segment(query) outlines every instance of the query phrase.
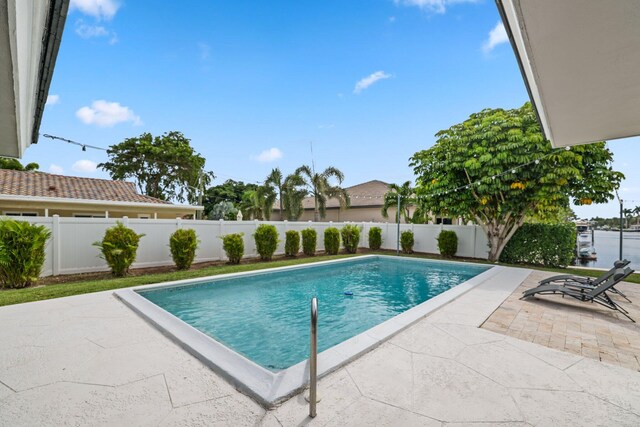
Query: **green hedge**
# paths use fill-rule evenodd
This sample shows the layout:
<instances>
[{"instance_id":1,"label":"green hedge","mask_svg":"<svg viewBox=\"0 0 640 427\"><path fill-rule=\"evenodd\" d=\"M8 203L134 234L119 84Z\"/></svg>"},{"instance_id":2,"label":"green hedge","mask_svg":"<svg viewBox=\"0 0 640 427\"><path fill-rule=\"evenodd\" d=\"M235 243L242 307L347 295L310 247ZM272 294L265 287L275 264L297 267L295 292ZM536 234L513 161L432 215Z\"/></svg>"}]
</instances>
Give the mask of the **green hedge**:
<instances>
[{"instance_id":1,"label":"green hedge","mask_svg":"<svg viewBox=\"0 0 640 427\"><path fill-rule=\"evenodd\" d=\"M344 248L348 253L355 254L357 251L359 243L361 230L359 226L350 224L346 224L340 231Z\"/></svg>"},{"instance_id":2,"label":"green hedge","mask_svg":"<svg viewBox=\"0 0 640 427\"><path fill-rule=\"evenodd\" d=\"M570 265L575 258L576 238L576 228L573 223L559 224L533 224L525 223L513 236L507 244L500 256L500 262L540 265L548 267L558 267Z\"/></svg>"},{"instance_id":3,"label":"green hedge","mask_svg":"<svg viewBox=\"0 0 640 427\"><path fill-rule=\"evenodd\" d=\"M316 251L317 239L317 234L316 230L311 228L301 230L302 241L303 253L308 256L314 256Z\"/></svg>"},{"instance_id":4,"label":"green hedge","mask_svg":"<svg viewBox=\"0 0 640 427\"><path fill-rule=\"evenodd\" d=\"M438 244L438 248L442 256L447 257L452 257L456 254L458 246L458 240L457 235L455 231L447 230L442 230L437 238Z\"/></svg>"},{"instance_id":5,"label":"green hedge","mask_svg":"<svg viewBox=\"0 0 640 427\"><path fill-rule=\"evenodd\" d=\"M400 242L403 253L409 254L413 253L414 239L414 235L412 231L405 231L401 233L401 235Z\"/></svg>"},{"instance_id":6,"label":"green hedge","mask_svg":"<svg viewBox=\"0 0 640 427\"><path fill-rule=\"evenodd\" d=\"M14 288L21 288L29 286L37 281L41 272L45 259L45 247L51 233L44 225L33 225L27 222L8 219L2 219L0 223L0 282L3 287Z\"/></svg>"},{"instance_id":7,"label":"green hedge","mask_svg":"<svg viewBox=\"0 0 640 427\"><path fill-rule=\"evenodd\" d=\"M369 229L369 231L368 236L370 249L375 250L376 250L380 249L382 242L382 231L380 227L373 227Z\"/></svg>"},{"instance_id":8,"label":"green hedge","mask_svg":"<svg viewBox=\"0 0 640 427\"><path fill-rule=\"evenodd\" d=\"M258 226L254 235L257 252L259 253L261 259L265 261L271 260L273 255L277 248L278 242L278 233L275 225L263 224Z\"/></svg>"},{"instance_id":9,"label":"green hedge","mask_svg":"<svg viewBox=\"0 0 640 427\"><path fill-rule=\"evenodd\" d=\"M334 255L338 254L340 246L340 233L338 229L334 227L328 227L324 232L324 240L325 252L329 255Z\"/></svg>"},{"instance_id":10,"label":"green hedge","mask_svg":"<svg viewBox=\"0 0 640 427\"><path fill-rule=\"evenodd\" d=\"M195 230L191 229L178 229L170 236L170 251L174 262L178 270L185 270L189 269L195 257L195 254L199 243L197 237Z\"/></svg>"},{"instance_id":11,"label":"green hedge","mask_svg":"<svg viewBox=\"0 0 640 427\"><path fill-rule=\"evenodd\" d=\"M285 234L285 256L295 257L298 253L300 248L300 235L297 231L293 230L288 230Z\"/></svg>"},{"instance_id":12,"label":"green hedge","mask_svg":"<svg viewBox=\"0 0 640 427\"><path fill-rule=\"evenodd\" d=\"M125 276L128 272L129 268L136 258L140 238L145 234L138 234L133 230L125 226L121 222L116 222L116 225L107 229L102 241L93 244L100 248L103 257L110 267L113 275L119 277Z\"/></svg>"},{"instance_id":13,"label":"green hedge","mask_svg":"<svg viewBox=\"0 0 640 427\"><path fill-rule=\"evenodd\" d=\"M238 264L242 258L244 254L244 248L243 233L235 233L222 236L223 244L223 248L229 260L229 264Z\"/></svg>"}]
</instances>

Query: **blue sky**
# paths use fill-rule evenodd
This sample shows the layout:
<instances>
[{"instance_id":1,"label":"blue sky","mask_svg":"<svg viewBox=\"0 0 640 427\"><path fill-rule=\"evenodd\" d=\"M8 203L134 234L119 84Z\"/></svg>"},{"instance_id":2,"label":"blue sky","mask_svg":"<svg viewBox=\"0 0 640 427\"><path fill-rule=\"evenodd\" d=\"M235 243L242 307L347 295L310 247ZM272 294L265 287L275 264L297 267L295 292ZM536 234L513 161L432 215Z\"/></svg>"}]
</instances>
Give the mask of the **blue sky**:
<instances>
[{"instance_id":1,"label":"blue sky","mask_svg":"<svg viewBox=\"0 0 640 427\"><path fill-rule=\"evenodd\" d=\"M71 6L40 131L103 148L147 131L155 135L174 130L182 131L207 161L207 168L217 174L215 185L229 178L251 182L261 181L274 166L289 174L298 166L311 163L311 142L317 169L332 165L344 171L346 187L373 179L399 183L414 178L407 158L435 142L434 134L487 107L517 108L527 100L526 91L493 0L430 0L220 1L163 2L136 0L71 0ZM70 175L108 178L95 164L106 160L106 153L43 139L26 151L24 162L38 161L42 170ZM628 175L621 191L622 198L640 200L640 173L633 160L638 141L622 140L608 143L615 154L615 168ZM618 204L575 208L582 217L617 215Z\"/></svg>"}]
</instances>

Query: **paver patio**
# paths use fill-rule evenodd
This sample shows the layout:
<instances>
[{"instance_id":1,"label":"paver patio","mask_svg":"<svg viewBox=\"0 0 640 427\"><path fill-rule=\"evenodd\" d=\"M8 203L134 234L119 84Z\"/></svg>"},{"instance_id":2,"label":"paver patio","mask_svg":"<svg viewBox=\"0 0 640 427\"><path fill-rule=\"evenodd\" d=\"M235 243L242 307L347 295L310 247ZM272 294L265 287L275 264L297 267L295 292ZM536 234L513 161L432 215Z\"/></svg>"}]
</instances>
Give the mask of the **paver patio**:
<instances>
[{"instance_id":1,"label":"paver patio","mask_svg":"<svg viewBox=\"0 0 640 427\"><path fill-rule=\"evenodd\" d=\"M506 269L505 276L492 278L355 361L320 380L318 418L307 418L307 402L299 394L271 411L263 409L137 316L107 292L0 308L0 425L262 425L266 426L323 425L442 425L452 423L505 423L511 425L640 425L640 376L637 372L478 328L529 274L530 270Z\"/></svg>"},{"instance_id":2,"label":"paver patio","mask_svg":"<svg viewBox=\"0 0 640 427\"><path fill-rule=\"evenodd\" d=\"M537 271L532 273L514 293L508 297L483 325L485 329L504 334L548 347L558 349L634 370L640 371L640 325L632 322L620 313L595 304L585 303L569 298L562 298L558 295L539 296L520 300L523 291L534 286L549 274ZM611 293L612 298L627 310L632 318L640 322L640 285L629 283L622 283L617 286L633 302L630 303L621 297Z\"/></svg>"}]
</instances>

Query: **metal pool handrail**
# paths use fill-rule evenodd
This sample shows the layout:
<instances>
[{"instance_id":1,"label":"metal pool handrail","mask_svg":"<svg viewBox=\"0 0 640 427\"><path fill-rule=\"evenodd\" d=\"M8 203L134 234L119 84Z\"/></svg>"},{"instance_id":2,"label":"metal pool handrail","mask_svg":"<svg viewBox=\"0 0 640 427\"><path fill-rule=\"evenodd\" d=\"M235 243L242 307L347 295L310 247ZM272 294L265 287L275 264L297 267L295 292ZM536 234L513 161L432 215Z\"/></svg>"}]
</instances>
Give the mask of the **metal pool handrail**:
<instances>
[{"instance_id":1,"label":"metal pool handrail","mask_svg":"<svg viewBox=\"0 0 640 427\"><path fill-rule=\"evenodd\" d=\"M313 297L311 301L311 330L309 368L310 378L309 401L309 416L313 418L316 416L317 384L317 331L318 305L317 298Z\"/></svg>"}]
</instances>

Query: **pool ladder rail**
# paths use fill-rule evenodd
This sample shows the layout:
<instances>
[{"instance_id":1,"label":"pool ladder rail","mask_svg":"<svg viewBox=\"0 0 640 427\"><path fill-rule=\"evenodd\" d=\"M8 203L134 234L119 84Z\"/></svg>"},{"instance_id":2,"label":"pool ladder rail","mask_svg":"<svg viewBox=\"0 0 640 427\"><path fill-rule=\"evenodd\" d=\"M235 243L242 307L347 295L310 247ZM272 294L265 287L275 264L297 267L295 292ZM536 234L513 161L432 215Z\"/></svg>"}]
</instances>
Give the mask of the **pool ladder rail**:
<instances>
[{"instance_id":1,"label":"pool ladder rail","mask_svg":"<svg viewBox=\"0 0 640 427\"><path fill-rule=\"evenodd\" d=\"M310 377L309 400L309 417L314 418L317 414L316 410L317 398L317 331L318 309L317 297L313 297L311 301L311 323L309 369Z\"/></svg>"}]
</instances>

